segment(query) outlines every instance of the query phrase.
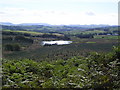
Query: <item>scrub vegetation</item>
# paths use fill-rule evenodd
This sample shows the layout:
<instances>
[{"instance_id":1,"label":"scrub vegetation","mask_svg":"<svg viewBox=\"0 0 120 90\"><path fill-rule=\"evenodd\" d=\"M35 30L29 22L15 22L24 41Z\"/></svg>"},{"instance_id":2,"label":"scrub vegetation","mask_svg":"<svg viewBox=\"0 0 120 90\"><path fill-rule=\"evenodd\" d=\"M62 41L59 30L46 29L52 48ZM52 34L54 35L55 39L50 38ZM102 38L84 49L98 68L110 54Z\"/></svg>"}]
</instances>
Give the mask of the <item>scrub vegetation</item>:
<instances>
[{"instance_id":1,"label":"scrub vegetation","mask_svg":"<svg viewBox=\"0 0 120 90\"><path fill-rule=\"evenodd\" d=\"M87 57L81 57L83 56L75 57L75 56L67 60L59 59L55 61L44 61L38 62L28 59L15 60L11 60L3 59L3 88L75 88L98 89L98 88L110 90L112 89L116 89L115 90L120 88L120 78L119 67L120 61L119 63L120 57L120 50L117 48L119 47L114 47L114 51L107 54L101 54L94 52L90 53Z\"/></svg>"}]
</instances>

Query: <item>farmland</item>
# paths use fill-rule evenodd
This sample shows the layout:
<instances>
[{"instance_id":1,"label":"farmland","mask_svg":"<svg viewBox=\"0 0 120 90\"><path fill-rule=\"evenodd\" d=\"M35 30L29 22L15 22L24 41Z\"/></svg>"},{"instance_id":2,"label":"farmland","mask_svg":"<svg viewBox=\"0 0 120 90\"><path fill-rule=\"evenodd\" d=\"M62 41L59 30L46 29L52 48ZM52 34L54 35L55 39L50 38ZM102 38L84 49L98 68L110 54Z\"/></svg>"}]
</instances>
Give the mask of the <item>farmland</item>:
<instances>
[{"instance_id":1,"label":"farmland","mask_svg":"<svg viewBox=\"0 0 120 90\"><path fill-rule=\"evenodd\" d=\"M118 36L106 35L97 35L95 36L94 37L94 38L98 38L109 39L119 39L120 37Z\"/></svg>"}]
</instances>

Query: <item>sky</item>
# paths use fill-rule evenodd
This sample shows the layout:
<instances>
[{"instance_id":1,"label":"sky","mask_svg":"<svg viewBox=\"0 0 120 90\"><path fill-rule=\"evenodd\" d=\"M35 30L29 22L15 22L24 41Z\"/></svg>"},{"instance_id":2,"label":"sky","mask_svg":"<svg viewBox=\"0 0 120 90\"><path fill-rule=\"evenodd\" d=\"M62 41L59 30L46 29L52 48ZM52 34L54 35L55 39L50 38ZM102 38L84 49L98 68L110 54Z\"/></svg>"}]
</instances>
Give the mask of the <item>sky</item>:
<instances>
[{"instance_id":1,"label":"sky","mask_svg":"<svg viewBox=\"0 0 120 90\"><path fill-rule=\"evenodd\" d=\"M62 24L66 25L73 24L88 25L93 24L103 24L114 25L118 25L118 0L1 0L0 3L0 22L10 22L15 24L26 23L46 23L54 25L60 25Z\"/></svg>"}]
</instances>

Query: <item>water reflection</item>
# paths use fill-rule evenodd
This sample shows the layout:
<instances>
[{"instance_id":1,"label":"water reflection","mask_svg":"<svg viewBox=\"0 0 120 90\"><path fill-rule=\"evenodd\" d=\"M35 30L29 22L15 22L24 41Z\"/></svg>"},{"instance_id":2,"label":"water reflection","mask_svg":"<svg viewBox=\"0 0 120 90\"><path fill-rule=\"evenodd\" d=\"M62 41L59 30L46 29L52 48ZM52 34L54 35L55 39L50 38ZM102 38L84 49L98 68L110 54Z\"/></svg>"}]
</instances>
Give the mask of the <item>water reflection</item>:
<instances>
[{"instance_id":1,"label":"water reflection","mask_svg":"<svg viewBox=\"0 0 120 90\"><path fill-rule=\"evenodd\" d=\"M47 45L45 46L50 45L62 45L71 44L73 42L71 41L57 40L59 41L42 41L41 45L42 43L43 46Z\"/></svg>"}]
</instances>

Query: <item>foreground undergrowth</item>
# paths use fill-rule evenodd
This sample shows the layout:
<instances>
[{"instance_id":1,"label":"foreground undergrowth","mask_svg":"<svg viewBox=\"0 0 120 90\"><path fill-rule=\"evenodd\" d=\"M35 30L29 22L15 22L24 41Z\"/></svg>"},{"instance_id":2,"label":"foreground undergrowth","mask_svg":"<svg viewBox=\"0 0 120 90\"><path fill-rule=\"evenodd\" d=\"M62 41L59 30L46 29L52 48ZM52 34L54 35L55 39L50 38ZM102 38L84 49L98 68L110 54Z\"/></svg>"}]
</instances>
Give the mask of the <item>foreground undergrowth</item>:
<instances>
[{"instance_id":1,"label":"foreground undergrowth","mask_svg":"<svg viewBox=\"0 0 120 90\"><path fill-rule=\"evenodd\" d=\"M37 62L29 59L15 60L2 59L3 65L3 77L2 85L3 83L3 88L90 88L88 89L92 88L115 89L120 89L120 77L119 73L120 57L120 51L119 47L114 47L113 51L107 54L100 54L96 52L94 52L90 53L87 57L77 56L75 58L75 56L69 59L65 60L61 59L54 61L43 61Z\"/></svg>"}]
</instances>

